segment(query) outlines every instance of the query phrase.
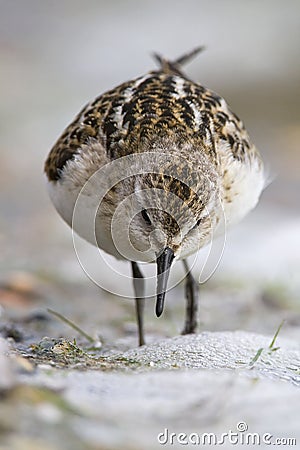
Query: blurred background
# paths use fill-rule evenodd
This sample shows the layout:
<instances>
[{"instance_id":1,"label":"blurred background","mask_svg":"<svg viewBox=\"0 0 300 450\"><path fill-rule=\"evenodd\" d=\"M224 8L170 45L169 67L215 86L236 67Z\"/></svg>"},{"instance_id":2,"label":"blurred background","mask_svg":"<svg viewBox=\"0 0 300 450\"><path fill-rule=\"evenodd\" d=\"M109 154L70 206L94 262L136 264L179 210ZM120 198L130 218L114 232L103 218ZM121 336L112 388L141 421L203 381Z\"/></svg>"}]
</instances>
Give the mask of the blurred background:
<instances>
[{"instance_id":1,"label":"blurred background","mask_svg":"<svg viewBox=\"0 0 300 450\"><path fill-rule=\"evenodd\" d=\"M284 3L278 0L250 1L227 0L145 1L130 0L108 1L73 1L1 0L0 5L0 88L1 92L0 115L0 202L1 206L0 227L0 299L2 319L19 320L35 311L43 311L50 307L68 316L94 334L100 334L109 341L135 332L133 303L101 290L88 279L78 263L73 247L71 231L63 222L51 204L44 185L43 164L50 149L63 130L87 101L118 84L156 68L150 52L156 51L172 59L199 45L205 45L206 50L184 69L191 78L221 94L245 123L252 139L263 155L271 182L265 191L256 210L228 234L225 252L217 272L201 290L201 329L217 330L242 329L273 334L282 319L287 319L282 334L299 339L300 311L300 254L300 224L299 201L300 175L300 110L299 106L300 76L300 8L298 0L290 0ZM163 319L155 320L152 301L147 304L147 333L173 335L179 333L183 320L183 283L168 294L168 304ZM40 333L73 335L75 331L52 324L42 328ZM90 246L82 242L82 250L89 259Z\"/></svg>"}]
</instances>

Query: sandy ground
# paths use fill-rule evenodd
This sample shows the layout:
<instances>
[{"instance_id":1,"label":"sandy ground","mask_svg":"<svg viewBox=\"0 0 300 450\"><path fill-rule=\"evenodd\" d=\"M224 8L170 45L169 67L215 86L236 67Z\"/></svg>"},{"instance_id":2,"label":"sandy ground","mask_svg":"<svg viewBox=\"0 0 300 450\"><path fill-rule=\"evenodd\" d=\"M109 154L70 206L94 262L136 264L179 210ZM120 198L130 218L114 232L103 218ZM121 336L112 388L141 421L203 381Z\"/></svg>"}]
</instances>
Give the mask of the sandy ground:
<instances>
[{"instance_id":1,"label":"sandy ground","mask_svg":"<svg viewBox=\"0 0 300 450\"><path fill-rule=\"evenodd\" d=\"M2 337L0 353L0 449L42 449L161 448L156 436L166 428L174 432L223 432L235 430L238 422L245 421L252 432L271 433L276 437L297 437L299 447L299 390L300 292L300 215L299 211L300 165L299 57L299 5L295 0L284 6L278 1L242 3L232 0L228 2L140 2L135 1L113 2L41 2L1 1L0 49L1 53L0 86L1 91L0 240L0 329ZM255 143L261 150L272 180L255 211L227 235L225 252L217 271L201 288L200 335L183 342L178 336L183 325L184 289L181 264L174 267L172 282L177 285L168 295L166 311L161 319L154 318L152 299L146 304L146 328L148 347L137 351L133 301L100 289L86 277L75 255L71 232L54 211L44 187L43 163L49 150L62 130L89 99L125 80L143 73L155 66L149 55L154 50L171 57L203 42L207 51L186 68L190 76L222 94L246 124ZM80 253L94 273L103 274L106 267L89 245L78 239ZM72 320L92 337L92 343L48 312L49 307ZM284 321L278 340L279 351L271 351L269 346L278 326ZM109 260L114 268L129 276L129 266ZM203 259L200 254L192 273L199 278ZM109 290L116 284L112 269L105 278ZM122 279L125 294L132 293L130 279ZM264 348L261 358L250 364L260 348Z\"/></svg>"}]
</instances>

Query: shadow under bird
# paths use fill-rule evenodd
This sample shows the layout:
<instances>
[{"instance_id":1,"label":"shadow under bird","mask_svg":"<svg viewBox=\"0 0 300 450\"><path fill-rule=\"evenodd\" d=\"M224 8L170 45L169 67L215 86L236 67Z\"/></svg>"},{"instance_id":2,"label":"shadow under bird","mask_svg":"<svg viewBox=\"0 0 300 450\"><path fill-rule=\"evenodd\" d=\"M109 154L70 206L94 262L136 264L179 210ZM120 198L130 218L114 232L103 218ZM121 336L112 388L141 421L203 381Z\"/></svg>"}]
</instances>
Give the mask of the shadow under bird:
<instances>
[{"instance_id":1,"label":"shadow under bird","mask_svg":"<svg viewBox=\"0 0 300 450\"><path fill-rule=\"evenodd\" d=\"M186 258L210 242L213 236L224 233L223 221L228 226L241 220L257 203L265 184L265 178L262 160L257 150L250 140L244 125L230 109L224 99L212 91L188 79L182 72L181 66L201 51L200 47L171 62L155 54L159 69L122 84L98 97L85 106L63 133L50 152L45 164L45 169L49 194L54 205L61 216L80 236L117 258L131 261L140 345L144 345L143 313L145 297L144 290L144 280L138 262L157 262L156 313L158 317L162 314L170 269L175 260L183 260L186 276L186 318L183 334L195 332L197 325L197 308L198 286L191 275ZM74 221L75 208L78 220Z\"/></svg>"}]
</instances>

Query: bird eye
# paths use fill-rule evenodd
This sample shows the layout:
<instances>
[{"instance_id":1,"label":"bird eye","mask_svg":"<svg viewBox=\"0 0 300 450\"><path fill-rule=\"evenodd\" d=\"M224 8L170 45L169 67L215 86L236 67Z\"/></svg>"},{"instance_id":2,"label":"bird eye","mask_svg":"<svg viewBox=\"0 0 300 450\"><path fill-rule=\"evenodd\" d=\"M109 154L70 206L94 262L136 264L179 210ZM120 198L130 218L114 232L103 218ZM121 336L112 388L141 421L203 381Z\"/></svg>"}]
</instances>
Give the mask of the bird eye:
<instances>
[{"instance_id":1,"label":"bird eye","mask_svg":"<svg viewBox=\"0 0 300 450\"><path fill-rule=\"evenodd\" d=\"M151 225L151 220L146 210L144 208L141 212L143 218L145 222L149 225Z\"/></svg>"}]
</instances>

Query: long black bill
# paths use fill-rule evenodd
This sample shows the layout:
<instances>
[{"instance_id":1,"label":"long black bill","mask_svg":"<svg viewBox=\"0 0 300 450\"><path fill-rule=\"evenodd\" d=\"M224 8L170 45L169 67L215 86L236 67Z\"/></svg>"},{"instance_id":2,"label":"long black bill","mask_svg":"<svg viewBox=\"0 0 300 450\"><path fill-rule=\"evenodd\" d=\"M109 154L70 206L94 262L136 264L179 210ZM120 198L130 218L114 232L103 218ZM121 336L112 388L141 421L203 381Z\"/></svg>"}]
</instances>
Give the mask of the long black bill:
<instances>
[{"instance_id":1,"label":"long black bill","mask_svg":"<svg viewBox=\"0 0 300 450\"><path fill-rule=\"evenodd\" d=\"M156 261L157 265L157 289L156 312L156 317L160 317L163 311L165 295L170 271L171 265L174 258L174 252L167 246L163 251L158 257Z\"/></svg>"}]
</instances>

